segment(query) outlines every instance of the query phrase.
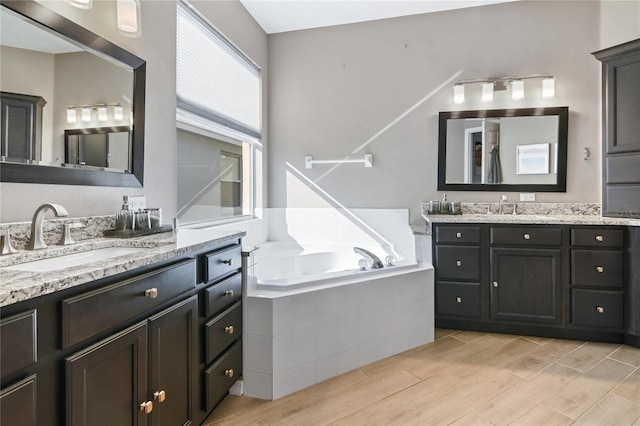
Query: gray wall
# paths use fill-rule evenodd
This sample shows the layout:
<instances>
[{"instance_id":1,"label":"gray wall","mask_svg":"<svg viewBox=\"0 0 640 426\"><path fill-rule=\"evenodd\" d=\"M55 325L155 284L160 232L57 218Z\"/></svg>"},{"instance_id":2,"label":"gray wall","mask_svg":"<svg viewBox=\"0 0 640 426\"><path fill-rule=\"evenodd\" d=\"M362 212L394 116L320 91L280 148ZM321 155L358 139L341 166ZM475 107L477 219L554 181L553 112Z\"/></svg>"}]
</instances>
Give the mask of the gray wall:
<instances>
[{"instance_id":1,"label":"gray wall","mask_svg":"<svg viewBox=\"0 0 640 426\"><path fill-rule=\"evenodd\" d=\"M599 25L618 25L611 15L607 21L601 20L599 3L590 1L521 1L510 3L274 35L269 38L271 140L269 186L271 207L308 207L328 203L355 208L411 208L411 222L419 222L419 206L421 201L443 198L436 188L438 112L447 110L555 106L570 106L567 193L537 193L537 201L560 202L599 202L600 168L600 158L597 153L592 161L582 161L581 151L586 146L596 153L600 150L600 65L590 53L600 48ZM453 83L459 79L551 72L556 78L556 97L550 100L540 99L540 89L525 84L527 99L513 102L503 93L496 93L493 103L480 104L480 86L467 89L467 102L462 106L453 104ZM304 155L312 155L318 159L342 158L353 153L374 155L374 168L366 169L360 165L316 166L311 170L304 169ZM499 194L484 192L457 192L448 198L464 201L497 201ZM510 200L517 200L518 194L507 194Z\"/></svg>"},{"instance_id":2,"label":"gray wall","mask_svg":"<svg viewBox=\"0 0 640 426\"><path fill-rule=\"evenodd\" d=\"M44 202L55 202L64 205L72 217L92 215L114 214L120 205L123 194L147 196L147 205L162 207L168 223L175 216L177 200L175 102L175 45L176 5L174 1L141 0L142 34L141 38L130 38L120 35L116 29L115 0L94 1L92 10L83 10L72 7L61 0L41 2L46 6L144 59L147 63L145 143L145 186L141 189L7 183L0 184L1 201L0 222L29 221L38 205ZM267 36L240 3L236 1L192 1L207 18L262 68L263 79L267 79ZM263 85L263 122L267 122L267 84ZM264 206L265 191L259 189L258 207ZM265 148L267 141L267 126L263 129ZM260 174L265 173L266 167L260 167Z\"/></svg>"}]
</instances>

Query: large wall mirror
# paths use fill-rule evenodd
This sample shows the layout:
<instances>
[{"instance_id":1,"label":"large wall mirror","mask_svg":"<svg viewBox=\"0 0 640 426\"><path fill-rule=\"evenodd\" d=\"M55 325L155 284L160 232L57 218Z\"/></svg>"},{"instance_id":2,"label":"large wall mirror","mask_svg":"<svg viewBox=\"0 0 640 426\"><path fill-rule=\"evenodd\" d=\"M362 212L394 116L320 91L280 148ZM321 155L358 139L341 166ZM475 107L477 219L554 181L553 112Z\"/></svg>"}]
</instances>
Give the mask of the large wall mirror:
<instances>
[{"instance_id":1,"label":"large wall mirror","mask_svg":"<svg viewBox=\"0 0 640 426\"><path fill-rule=\"evenodd\" d=\"M12 182L127 187L142 187L144 166L144 112L146 65L145 61L56 13L43 5L31 0L0 0L0 55L0 89L2 93L2 136L0 159L0 181ZM102 161L93 158L90 164L78 155L98 156L98 153L83 148L98 146L96 139L111 136L111 145L106 143L100 146L112 149ZM105 128L117 129L118 135L96 130ZM121 148L114 152L116 144Z\"/></svg>"},{"instance_id":2,"label":"large wall mirror","mask_svg":"<svg viewBox=\"0 0 640 426\"><path fill-rule=\"evenodd\" d=\"M439 117L438 190L459 191L566 192L566 174L568 130L568 107L440 112Z\"/></svg>"}]
</instances>

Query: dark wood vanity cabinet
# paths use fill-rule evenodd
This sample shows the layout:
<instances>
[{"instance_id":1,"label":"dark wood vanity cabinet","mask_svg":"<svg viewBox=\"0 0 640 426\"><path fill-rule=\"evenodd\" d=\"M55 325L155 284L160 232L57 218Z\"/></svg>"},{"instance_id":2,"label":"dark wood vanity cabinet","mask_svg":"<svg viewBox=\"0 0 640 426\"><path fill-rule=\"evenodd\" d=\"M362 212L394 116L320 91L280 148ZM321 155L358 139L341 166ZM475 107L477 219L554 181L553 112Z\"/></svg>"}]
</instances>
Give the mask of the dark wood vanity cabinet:
<instances>
[{"instance_id":1,"label":"dark wood vanity cabinet","mask_svg":"<svg viewBox=\"0 0 640 426\"><path fill-rule=\"evenodd\" d=\"M435 294L436 325L440 327L511 333L520 333L554 337L619 342L632 333L640 334L640 313L634 312L633 300L639 300L640 257L635 260L640 242L640 233L637 228L605 226L457 224L435 223L433 227L433 248L436 277ZM630 318L628 331L625 321Z\"/></svg>"},{"instance_id":2,"label":"dark wood vanity cabinet","mask_svg":"<svg viewBox=\"0 0 640 426\"><path fill-rule=\"evenodd\" d=\"M604 216L640 217L640 150L640 39L593 53L595 57L602 62L603 142L603 193L602 200Z\"/></svg>"}]
</instances>

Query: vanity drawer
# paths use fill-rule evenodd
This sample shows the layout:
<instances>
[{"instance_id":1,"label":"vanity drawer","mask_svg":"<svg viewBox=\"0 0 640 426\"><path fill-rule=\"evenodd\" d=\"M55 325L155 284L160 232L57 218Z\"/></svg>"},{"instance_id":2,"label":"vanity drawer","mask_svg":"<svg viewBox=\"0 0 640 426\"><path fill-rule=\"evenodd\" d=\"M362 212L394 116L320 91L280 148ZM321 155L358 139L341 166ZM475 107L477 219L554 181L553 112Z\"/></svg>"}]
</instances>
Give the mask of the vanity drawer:
<instances>
[{"instance_id":1,"label":"vanity drawer","mask_svg":"<svg viewBox=\"0 0 640 426\"><path fill-rule=\"evenodd\" d=\"M575 325L614 328L621 329L624 325L624 318L623 291L572 289L572 323Z\"/></svg>"},{"instance_id":2,"label":"vanity drawer","mask_svg":"<svg viewBox=\"0 0 640 426\"><path fill-rule=\"evenodd\" d=\"M241 268L241 245L235 245L235 246L222 250L213 252L205 255L205 282L210 282L218 279L228 274Z\"/></svg>"},{"instance_id":3,"label":"vanity drawer","mask_svg":"<svg viewBox=\"0 0 640 426\"><path fill-rule=\"evenodd\" d=\"M217 284L206 289L205 294L206 316L207 318L225 309L242 298L242 274L239 273Z\"/></svg>"},{"instance_id":4,"label":"vanity drawer","mask_svg":"<svg viewBox=\"0 0 640 426\"><path fill-rule=\"evenodd\" d=\"M457 225L453 226L449 225L436 225L435 231L435 240L437 244L445 243L454 244L479 244L480 240L480 227L476 226L461 226Z\"/></svg>"},{"instance_id":5,"label":"vanity drawer","mask_svg":"<svg viewBox=\"0 0 640 426\"><path fill-rule=\"evenodd\" d=\"M195 287L196 283L196 268L194 259L189 259L173 265L167 266L140 276L70 298L62 301L62 329L63 349L68 347L92 336L109 329L129 319L133 318L166 302Z\"/></svg>"},{"instance_id":6,"label":"vanity drawer","mask_svg":"<svg viewBox=\"0 0 640 426\"><path fill-rule=\"evenodd\" d=\"M214 360L227 347L242 334L242 309L241 301L237 303L217 317L206 323L206 362L207 364Z\"/></svg>"},{"instance_id":7,"label":"vanity drawer","mask_svg":"<svg viewBox=\"0 0 640 426\"><path fill-rule=\"evenodd\" d=\"M560 246L562 243L562 230L559 228L548 227L543 228L525 227L491 227L491 245L521 246Z\"/></svg>"},{"instance_id":8,"label":"vanity drawer","mask_svg":"<svg viewBox=\"0 0 640 426\"><path fill-rule=\"evenodd\" d=\"M624 234L622 229L589 228L575 228L571 230L571 245L574 246L597 247L603 247L614 248L623 247L624 241Z\"/></svg>"},{"instance_id":9,"label":"vanity drawer","mask_svg":"<svg viewBox=\"0 0 640 426\"><path fill-rule=\"evenodd\" d=\"M37 320L36 310L34 309L5 318L0 321L0 370L2 377L6 377L23 369L37 362Z\"/></svg>"},{"instance_id":10,"label":"vanity drawer","mask_svg":"<svg viewBox=\"0 0 640 426\"><path fill-rule=\"evenodd\" d=\"M242 374L242 347L241 342L236 342L218 361L205 371L205 409L207 412L215 407L226 395L231 387Z\"/></svg>"},{"instance_id":11,"label":"vanity drawer","mask_svg":"<svg viewBox=\"0 0 640 426\"><path fill-rule=\"evenodd\" d=\"M453 280L469 280L478 281L480 278L480 247L447 246L439 245L435 247L436 273L438 279Z\"/></svg>"},{"instance_id":12,"label":"vanity drawer","mask_svg":"<svg viewBox=\"0 0 640 426\"><path fill-rule=\"evenodd\" d=\"M588 250L579 250L573 249L571 252L571 285L603 287L617 287L622 288L624 280L624 255L622 251Z\"/></svg>"},{"instance_id":13,"label":"vanity drawer","mask_svg":"<svg viewBox=\"0 0 640 426\"><path fill-rule=\"evenodd\" d=\"M450 283L436 282L436 315L473 317L480 317L481 313L480 294L480 287L478 283Z\"/></svg>"}]
</instances>

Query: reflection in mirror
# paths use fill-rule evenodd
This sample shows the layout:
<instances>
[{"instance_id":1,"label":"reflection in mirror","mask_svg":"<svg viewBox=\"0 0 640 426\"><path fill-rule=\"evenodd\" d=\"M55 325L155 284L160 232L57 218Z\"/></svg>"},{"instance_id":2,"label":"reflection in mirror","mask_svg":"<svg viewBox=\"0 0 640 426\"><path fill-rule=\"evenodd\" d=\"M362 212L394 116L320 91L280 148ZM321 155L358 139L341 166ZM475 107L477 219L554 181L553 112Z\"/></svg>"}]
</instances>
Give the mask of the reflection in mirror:
<instances>
[{"instance_id":1,"label":"reflection in mirror","mask_svg":"<svg viewBox=\"0 0 640 426\"><path fill-rule=\"evenodd\" d=\"M554 108L445 112L440 113L439 146L439 167L438 190L527 191L555 191L562 192L566 190L566 164L568 107Z\"/></svg>"},{"instance_id":2,"label":"reflection in mirror","mask_svg":"<svg viewBox=\"0 0 640 426\"><path fill-rule=\"evenodd\" d=\"M116 171L130 173L131 165L129 160L130 156L130 134L128 126L120 127L65 130L65 161L64 166L75 166L98 167L108 171Z\"/></svg>"},{"instance_id":3,"label":"reflection in mirror","mask_svg":"<svg viewBox=\"0 0 640 426\"><path fill-rule=\"evenodd\" d=\"M30 0L13 1L3 0L0 10L1 36L0 87L2 91L2 182L51 183L142 187L143 170L145 65L143 60L116 46L39 4ZM104 132L95 132L96 128L124 128L120 144L114 140L119 136ZM40 108L15 100L18 95L26 99L42 99ZM77 152L69 157L69 135ZM97 143L96 138L110 138L108 143ZM93 149L99 147L106 149L104 155ZM114 151L118 144L127 151Z\"/></svg>"}]
</instances>

